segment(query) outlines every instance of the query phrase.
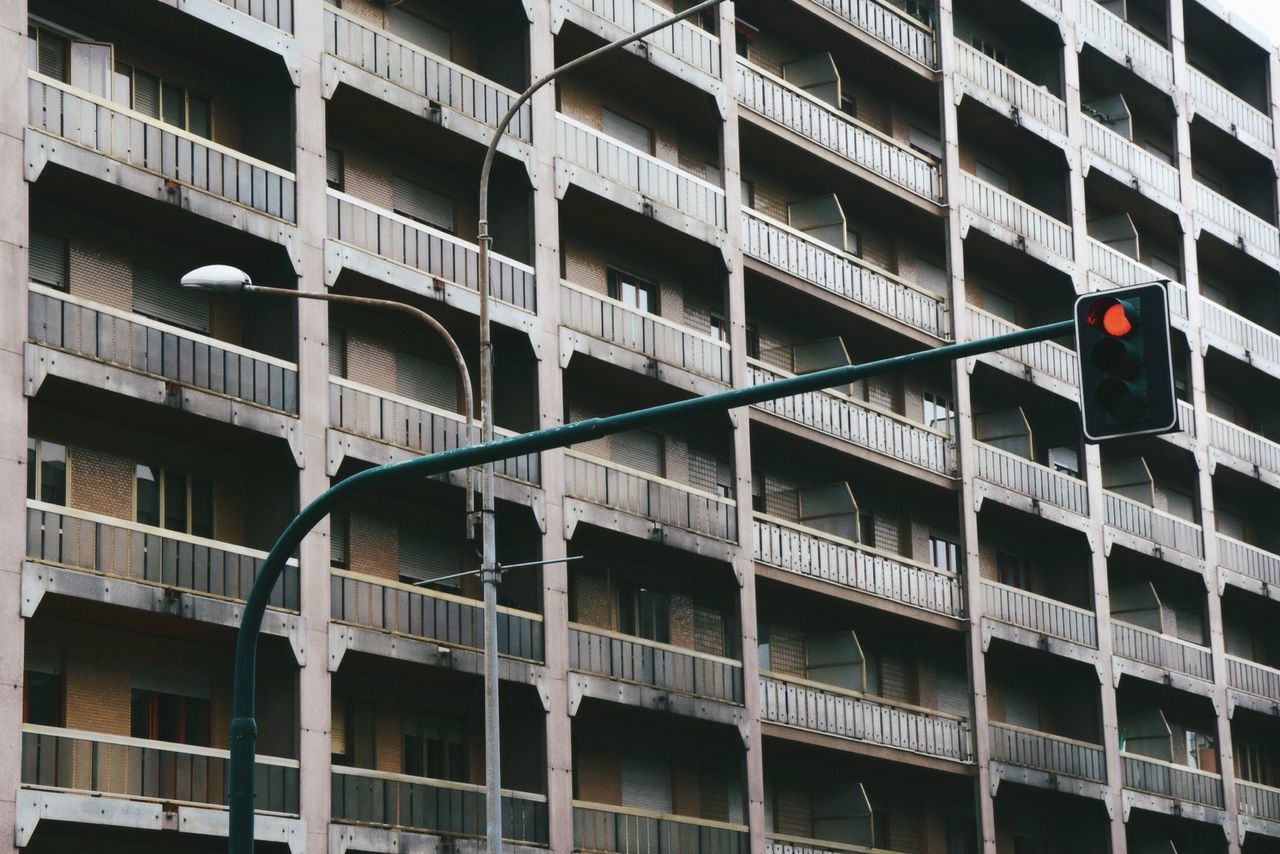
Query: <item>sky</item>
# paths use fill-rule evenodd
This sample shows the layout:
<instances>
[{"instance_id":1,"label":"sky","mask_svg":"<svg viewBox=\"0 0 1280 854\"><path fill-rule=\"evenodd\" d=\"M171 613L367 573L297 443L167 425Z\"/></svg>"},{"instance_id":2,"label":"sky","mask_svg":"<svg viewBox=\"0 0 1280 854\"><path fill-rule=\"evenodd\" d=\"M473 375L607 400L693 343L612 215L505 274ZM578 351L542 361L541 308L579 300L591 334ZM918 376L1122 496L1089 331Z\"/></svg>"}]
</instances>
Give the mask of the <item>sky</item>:
<instances>
[{"instance_id":1,"label":"sky","mask_svg":"<svg viewBox=\"0 0 1280 854\"><path fill-rule=\"evenodd\" d=\"M1280 0L1224 0L1226 6L1237 11L1254 26L1268 35L1273 42L1280 43Z\"/></svg>"}]
</instances>

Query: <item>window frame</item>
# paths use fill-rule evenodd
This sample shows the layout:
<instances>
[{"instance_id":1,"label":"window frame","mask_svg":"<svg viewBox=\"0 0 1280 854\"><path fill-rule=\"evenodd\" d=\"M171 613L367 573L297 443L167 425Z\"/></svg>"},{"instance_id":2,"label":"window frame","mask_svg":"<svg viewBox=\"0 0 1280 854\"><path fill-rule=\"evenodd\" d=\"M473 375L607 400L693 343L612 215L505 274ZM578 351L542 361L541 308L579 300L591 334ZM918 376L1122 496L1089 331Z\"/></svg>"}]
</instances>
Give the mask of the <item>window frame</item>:
<instances>
[{"instance_id":1,"label":"window frame","mask_svg":"<svg viewBox=\"0 0 1280 854\"><path fill-rule=\"evenodd\" d=\"M217 531L217 504L213 480L186 472L171 470L161 466L151 466L141 463L136 463L133 484L133 522L163 530L206 539L214 539ZM168 484L170 476L183 478L185 482L185 531L166 526L166 505ZM139 518L140 504L139 471L145 468L156 474L154 478L157 484L157 521L153 523L142 522ZM193 532L194 524L194 497L193 484L198 480L208 484L210 497L209 506L208 534L198 534Z\"/></svg>"},{"instance_id":2,"label":"window frame","mask_svg":"<svg viewBox=\"0 0 1280 854\"><path fill-rule=\"evenodd\" d=\"M70 456L66 445L37 437L27 437L27 450L31 460L28 476L28 499L56 506L68 506L70 497ZM47 500L44 496L44 467L45 461L43 451L46 445L61 448L63 470L62 501Z\"/></svg>"},{"instance_id":3,"label":"window frame","mask_svg":"<svg viewBox=\"0 0 1280 854\"><path fill-rule=\"evenodd\" d=\"M619 267L609 266L606 268L607 294L609 298L635 311L659 317L659 299L660 289L657 282L642 276L637 275ZM647 307L642 308L626 300L623 296L623 286L629 286L635 289L637 293L643 292L647 294Z\"/></svg>"},{"instance_id":4,"label":"window frame","mask_svg":"<svg viewBox=\"0 0 1280 854\"><path fill-rule=\"evenodd\" d=\"M212 703L209 697L195 697L183 694L133 687L131 691L131 735L138 729L138 722L133 716L140 699L145 700L147 712L146 724L147 734L135 737L191 746L212 747ZM177 725L178 733L177 740L162 738L159 733L161 703L167 700L175 701L178 713ZM190 708L201 708L203 717L201 729L193 741L188 731L188 713Z\"/></svg>"},{"instance_id":5,"label":"window frame","mask_svg":"<svg viewBox=\"0 0 1280 854\"><path fill-rule=\"evenodd\" d=\"M113 60L112 93L110 100L123 106L132 111L148 117L168 126L177 128L194 136L212 141L216 134L214 99L206 93L195 91L187 85L176 82L172 79L131 62ZM138 89L137 76L139 71L157 79L157 99L158 115L153 115L138 108L136 102ZM166 119L166 88L180 91L182 95L182 124L176 124ZM208 134L204 134L191 129L191 104L193 97L207 105ZM129 81L128 103L116 99L114 80L117 75L127 77Z\"/></svg>"}]
</instances>

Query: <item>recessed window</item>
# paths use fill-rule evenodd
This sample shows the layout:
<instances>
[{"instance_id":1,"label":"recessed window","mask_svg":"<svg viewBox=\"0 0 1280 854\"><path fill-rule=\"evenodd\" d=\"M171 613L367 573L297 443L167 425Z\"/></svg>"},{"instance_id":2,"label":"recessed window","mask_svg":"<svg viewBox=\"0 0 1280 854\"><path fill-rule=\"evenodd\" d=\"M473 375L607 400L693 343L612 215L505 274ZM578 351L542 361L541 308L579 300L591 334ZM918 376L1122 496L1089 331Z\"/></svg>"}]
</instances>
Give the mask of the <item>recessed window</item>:
<instances>
[{"instance_id":1,"label":"recessed window","mask_svg":"<svg viewBox=\"0 0 1280 854\"><path fill-rule=\"evenodd\" d=\"M942 432L953 438L956 434L956 412L954 404L951 399L947 396L933 392L924 392L923 397L923 419L925 426Z\"/></svg>"},{"instance_id":2,"label":"recessed window","mask_svg":"<svg viewBox=\"0 0 1280 854\"><path fill-rule=\"evenodd\" d=\"M29 263L29 277L32 282L65 291L69 288L69 250L67 238L33 230L30 234Z\"/></svg>"},{"instance_id":3,"label":"recessed window","mask_svg":"<svg viewBox=\"0 0 1280 854\"><path fill-rule=\"evenodd\" d=\"M117 103L141 113L205 138L212 138L213 110L208 96L192 92L188 88L127 63L117 62L114 67L111 97Z\"/></svg>"},{"instance_id":4,"label":"recessed window","mask_svg":"<svg viewBox=\"0 0 1280 854\"><path fill-rule=\"evenodd\" d=\"M609 297L639 311L657 314L657 289L655 284L627 273L611 269L608 273L608 293Z\"/></svg>"},{"instance_id":5,"label":"recessed window","mask_svg":"<svg viewBox=\"0 0 1280 854\"><path fill-rule=\"evenodd\" d=\"M407 179L397 176L392 178L393 208L396 213L427 225L452 233L455 229L455 209L454 200L448 196L427 188Z\"/></svg>"},{"instance_id":6,"label":"recessed window","mask_svg":"<svg viewBox=\"0 0 1280 854\"><path fill-rule=\"evenodd\" d=\"M210 746L210 700L206 697L196 697L153 690L134 688L132 692L131 719L131 735L136 738L143 738L196 746Z\"/></svg>"},{"instance_id":7,"label":"recessed window","mask_svg":"<svg viewBox=\"0 0 1280 854\"><path fill-rule=\"evenodd\" d=\"M644 125L606 108L602 108L602 129L605 134L645 154L652 155L654 151L654 135L652 129Z\"/></svg>"},{"instance_id":8,"label":"recessed window","mask_svg":"<svg viewBox=\"0 0 1280 854\"><path fill-rule=\"evenodd\" d=\"M27 498L55 505L67 505L67 452L65 446L46 440L27 438Z\"/></svg>"},{"instance_id":9,"label":"recessed window","mask_svg":"<svg viewBox=\"0 0 1280 854\"><path fill-rule=\"evenodd\" d=\"M929 539L929 549L930 563L933 567L945 570L953 573L958 571L958 544L950 539L935 535L931 535Z\"/></svg>"},{"instance_id":10,"label":"recessed window","mask_svg":"<svg viewBox=\"0 0 1280 854\"><path fill-rule=\"evenodd\" d=\"M1024 590L1030 590L1030 566L1026 559L1006 552L998 551L996 554L997 574L998 583Z\"/></svg>"},{"instance_id":11,"label":"recessed window","mask_svg":"<svg viewBox=\"0 0 1280 854\"><path fill-rule=\"evenodd\" d=\"M135 519L138 523L208 538L214 534L214 508L212 483L205 479L156 467L137 465L135 476Z\"/></svg>"},{"instance_id":12,"label":"recessed window","mask_svg":"<svg viewBox=\"0 0 1280 854\"><path fill-rule=\"evenodd\" d=\"M342 151L328 146L326 150L326 183L329 188L340 191L344 190L344 173L345 169Z\"/></svg>"},{"instance_id":13,"label":"recessed window","mask_svg":"<svg viewBox=\"0 0 1280 854\"><path fill-rule=\"evenodd\" d=\"M403 715L403 772L407 775L465 783L469 779L464 720L460 717L420 711L409 711Z\"/></svg>"},{"instance_id":14,"label":"recessed window","mask_svg":"<svg viewBox=\"0 0 1280 854\"><path fill-rule=\"evenodd\" d=\"M670 643L670 593L630 584L622 584L619 589L619 631L626 634L662 643Z\"/></svg>"}]
</instances>

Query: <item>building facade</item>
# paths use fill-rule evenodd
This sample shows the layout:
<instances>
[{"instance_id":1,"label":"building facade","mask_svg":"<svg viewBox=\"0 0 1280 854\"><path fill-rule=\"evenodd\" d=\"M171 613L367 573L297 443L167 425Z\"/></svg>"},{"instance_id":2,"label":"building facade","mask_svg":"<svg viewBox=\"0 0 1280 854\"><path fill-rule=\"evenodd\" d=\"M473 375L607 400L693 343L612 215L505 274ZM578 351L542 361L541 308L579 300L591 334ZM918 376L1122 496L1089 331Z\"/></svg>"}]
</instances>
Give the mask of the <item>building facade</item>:
<instances>
[{"instance_id":1,"label":"building facade","mask_svg":"<svg viewBox=\"0 0 1280 854\"><path fill-rule=\"evenodd\" d=\"M1038 344L499 463L496 482L499 561L574 560L508 573L501 592L503 827L513 851L725 854L1159 852L1280 852L1280 534L1280 345L1276 48L1211 0L736 0L565 76L517 115L495 166L491 282L498 429L517 432L1067 318L1076 293L1168 280L1181 430L1161 438L1083 444L1071 342ZM302 503L361 468L458 445L460 384L444 345L398 315L313 301L180 291L177 278L202 263L233 263L264 284L392 299L428 310L455 335L477 373L476 188L483 149L515 93L559 64L671 13L672 0L11 0L0 5L0 267L5 295L0 315L0 603L0 851L221 851L232 644L242 601L271 541ZM482 621L475 580L441 578L476 565L458 473L367 495L317 527L288 568L265 620L259 667L258 837L263 850L352 853L483 849Z\"/></svg>"}]
</instances>

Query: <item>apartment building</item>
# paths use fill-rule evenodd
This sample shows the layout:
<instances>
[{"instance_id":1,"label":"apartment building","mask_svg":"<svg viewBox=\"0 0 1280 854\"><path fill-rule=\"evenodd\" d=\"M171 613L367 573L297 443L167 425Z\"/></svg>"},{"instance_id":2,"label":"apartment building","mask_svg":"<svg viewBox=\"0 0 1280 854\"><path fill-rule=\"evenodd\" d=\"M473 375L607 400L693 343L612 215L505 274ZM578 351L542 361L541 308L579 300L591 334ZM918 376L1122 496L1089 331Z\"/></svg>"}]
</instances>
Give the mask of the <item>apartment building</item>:
<instances>
[{"instance_id":1,"label":"apartment building","mask_svg":"<svg viewBox=\"0 0 1280 854\"><path fill-rule=\"evenodd\" d=\"M633 854L1066 854L1263 854L1280 851L1280 327L1277 50L1216 0L736 0L566 75L517 114L495 164L490 275L498 431L517 432L1066 319L1076 294L1155 280L1168 281L1181 430L1159 437L1087 446L1079 433L1075 355L1069 340L1031 345L498 463L497 556L504 563L575 558L506 575L500 594L503 826L509 850ZM691 4L680 0L15 0L2 4L0 311L0 489L0 851L223 851L232 645L243 599L274 537L302 504L351 473L463 442L460 378L437 335L374 307L180 290L178 277L203 263L233 263L261 284L392 300L427 310L454 335L478 376L477 184L484 147L515 94L557 65ZM367 493L319 525L290 563L267 612L260 652L256 834L263 852L411 852L483 850L482 608L465 521L462 474Z\"/></svg>"}]
</instances>

